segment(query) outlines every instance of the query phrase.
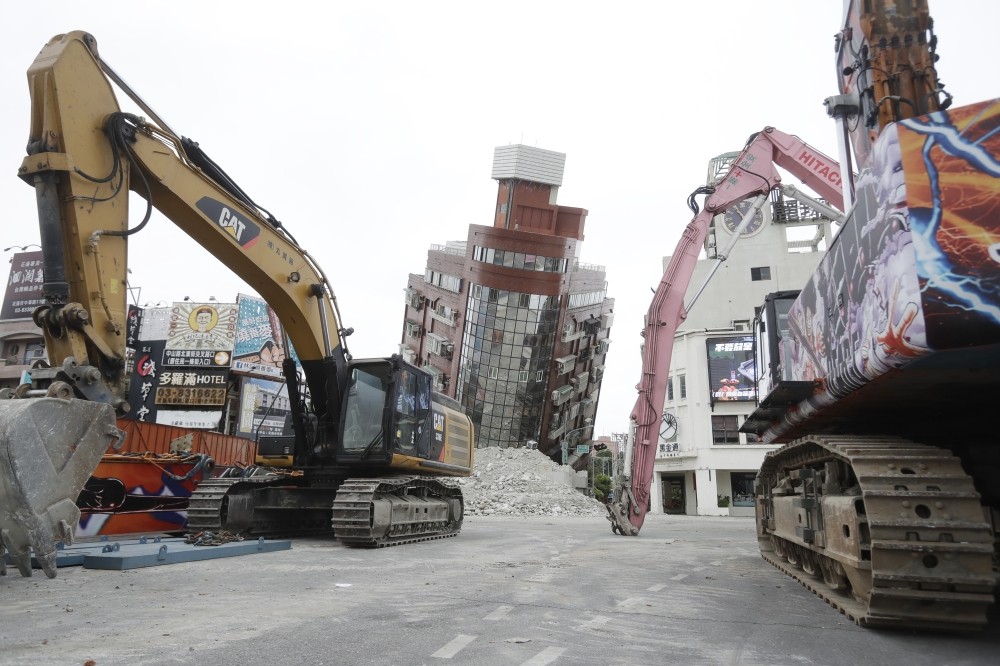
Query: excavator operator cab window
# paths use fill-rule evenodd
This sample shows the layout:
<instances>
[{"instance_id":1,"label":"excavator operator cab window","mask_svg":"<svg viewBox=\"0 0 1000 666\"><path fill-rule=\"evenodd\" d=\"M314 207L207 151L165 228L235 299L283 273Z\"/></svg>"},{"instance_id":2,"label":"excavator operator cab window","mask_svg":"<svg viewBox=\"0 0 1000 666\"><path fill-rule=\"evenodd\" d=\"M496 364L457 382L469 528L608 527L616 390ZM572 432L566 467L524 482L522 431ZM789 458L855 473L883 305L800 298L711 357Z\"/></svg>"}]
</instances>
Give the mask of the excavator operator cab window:
<instances>
[{"instance_id":1,"label":"excavator operator cab window","mask_svg":"<svg viewBox=\"0 0 1000 666\"><path fill-rule=\"evenodd\" d=\"M429 375L414 368L402 367L398 374L394 404L394 422L393 439L394 449L404 454L424 457L428 456L431 432L427 425L431 405L432 380Z\"/></svg>"},{"instance_id":2,"label":"excavator operator cab window","mask_svg":"<svg viewBox=\"0 0 1000 666\"><path fill-rule=\"evenodd\" d=\"M375 365L362 368L356 367L352 369L351 380L343 413L344 434L341 440L342 453L349 457L359 457L363 459L384 458L386 453L385 435L382 421L387 400L388 374L386 365Z\"/></svg>"}]
</instances>

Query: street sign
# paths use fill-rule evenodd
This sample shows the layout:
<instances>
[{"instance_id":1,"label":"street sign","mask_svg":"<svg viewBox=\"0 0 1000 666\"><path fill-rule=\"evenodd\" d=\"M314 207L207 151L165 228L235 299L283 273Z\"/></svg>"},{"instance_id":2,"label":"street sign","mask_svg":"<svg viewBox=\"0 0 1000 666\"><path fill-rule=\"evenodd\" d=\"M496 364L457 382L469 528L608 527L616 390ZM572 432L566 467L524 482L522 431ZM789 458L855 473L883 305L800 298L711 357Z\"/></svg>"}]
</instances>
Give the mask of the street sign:
<instances>
[{"instance_id":1,"label":"street sign","mask_svg":"<svg viewBox=\"0 0 1000 666\"><path fill-rule=\"evenodd\" d=\"M590 452L590 446L586 444L577 444L576 447L576 455L584 455Z\"/></svg>"}]
</instances>

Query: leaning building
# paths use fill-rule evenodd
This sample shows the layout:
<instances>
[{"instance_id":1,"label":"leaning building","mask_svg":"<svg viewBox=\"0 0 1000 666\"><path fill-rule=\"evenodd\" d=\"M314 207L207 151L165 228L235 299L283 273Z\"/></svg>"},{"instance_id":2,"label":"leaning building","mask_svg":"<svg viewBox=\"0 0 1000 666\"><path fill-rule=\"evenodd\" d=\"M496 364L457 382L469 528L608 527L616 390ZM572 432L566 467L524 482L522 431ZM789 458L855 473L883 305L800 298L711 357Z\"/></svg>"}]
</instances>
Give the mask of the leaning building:
<instances>
[{"instance_id":1,"label":"leaning building","mask_svg":"<svg viewBox=\"0 0 1000 666\"><path fill-rule=\"evenodd\" d=\"M614 299L608 298L604 267L580 263L587 210L557 204L566 155L520 144L495 148L492 176L499 184L492 225L469 225L467 239L429 247L424 273L408 276L403 327L399 349L402 356L434 377L436 389L459 400L476 424L477 446L535 447L559 462L573 462L591 440L613 320Z\"/></svg>"}]
</instances>

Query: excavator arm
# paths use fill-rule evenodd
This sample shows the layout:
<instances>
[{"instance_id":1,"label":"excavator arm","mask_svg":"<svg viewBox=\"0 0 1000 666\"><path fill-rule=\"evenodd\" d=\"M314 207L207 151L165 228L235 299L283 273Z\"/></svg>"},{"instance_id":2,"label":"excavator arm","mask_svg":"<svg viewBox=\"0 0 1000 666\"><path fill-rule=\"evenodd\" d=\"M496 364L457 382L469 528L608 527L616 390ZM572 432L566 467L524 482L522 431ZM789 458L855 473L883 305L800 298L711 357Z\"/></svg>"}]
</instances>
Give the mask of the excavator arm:
<instances>
[{"instance_id":1,"label":"excavator arm","mask_svg":"<svg viewBox=\"0 0 1000 666\"><path fill-rule=\"evenodd\" d=\"M770 191L782 187L779 166L798 178L838 209L843 209L842 179L838 163L794 136L767 126L763 131L751 136L743 150L715 187L698 188L688 202L696 215L686 228L665 270L646 315L643 330L642 369L636 402L631 413L630 440L627 445L625 487L608 509L613 531L625 535L637 535L648 511L652 478L662 407L664 403L674 337L695 302L683 303L712 219L740 201L756 196L755 205L747 212L733 239L738 239L743 227L756 213ZM694 196L707 193L703 211L699 211ZM729 249L719 253L719 259L724 261Z\"/></svg>"},{"instance_id":2,"label":"excavator arm","mask_svg":"<svg viewBox=\"0 0 1000 666\"><path fill-rule=\"evenodd\" d=\"M140 230L151 214L133 229L128 229L128 190L135 191L262 295L279 317L303 362L344 357L334 300L327 278L312 258L273 217L258 207L207 158L194 142L180 138L169 129L120 111L93 37L80 31L54 37L28 70L33 110L28 154L18 173L36 188L46 270L44 292L49 305L36 318L45 331L50 358L75 357L78 363L99 366L110 395L120 396L124 349L125 282L127 261L127 237ZM66 314L69 302L79 304L71 312L87 314L74 320Z\"/></svg>"}]
</instances>

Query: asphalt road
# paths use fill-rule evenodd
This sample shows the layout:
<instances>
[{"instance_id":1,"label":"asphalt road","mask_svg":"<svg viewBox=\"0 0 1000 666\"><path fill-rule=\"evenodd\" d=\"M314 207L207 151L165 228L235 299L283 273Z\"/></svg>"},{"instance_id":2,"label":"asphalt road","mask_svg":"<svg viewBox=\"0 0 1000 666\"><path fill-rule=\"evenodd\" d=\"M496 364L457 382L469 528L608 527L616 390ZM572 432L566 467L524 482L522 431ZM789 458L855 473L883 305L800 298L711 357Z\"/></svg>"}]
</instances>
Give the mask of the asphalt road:
<instances>
[{"instance_id":1,"label":"asphalt road","mask_svg":"<svg viewBox=\"0 0 1000 666\"><path fill-rule=\"evenodd\" d=\"M615 537L604 518L469 518L459 537L379 550L349 550L335 541L296 540L288 551L124 571L63 568L56 579L19 577L15 568L0 580L0 664L178 664L398 664L554 665L573 664L863 664L928 666L996 663L1000 652L1000 617L995 615L987 631L969 637L861 629L761 559L757 551L752 519L649 516L639 538Z\"/></svg>"}]
</instances>

